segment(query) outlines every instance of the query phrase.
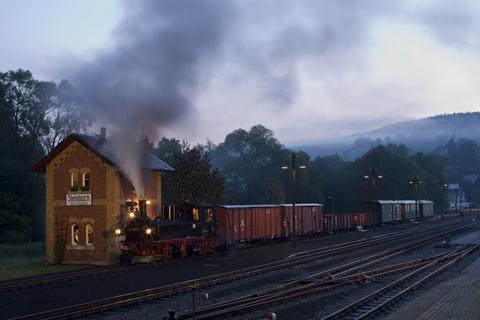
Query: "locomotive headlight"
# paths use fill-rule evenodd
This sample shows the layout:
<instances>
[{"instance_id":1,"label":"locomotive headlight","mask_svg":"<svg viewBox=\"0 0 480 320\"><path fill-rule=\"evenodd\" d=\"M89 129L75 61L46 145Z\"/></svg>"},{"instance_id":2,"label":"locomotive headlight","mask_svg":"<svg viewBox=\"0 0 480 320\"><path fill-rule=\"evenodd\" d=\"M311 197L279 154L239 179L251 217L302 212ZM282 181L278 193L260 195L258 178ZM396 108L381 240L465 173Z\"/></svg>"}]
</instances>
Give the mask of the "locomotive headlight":
<instances>
[{"instance_id":1,"label":"locomotive headlight","mask_svg":"<svg viewBox=\"0 0 480 320\"><path fill-rule=\"evenodd\" d=\"M129 212L129 218L133 219L135 217L135 213L133 212Z\"/></svg>"},{"instance_id":2,"label":"locomotive headlight","mask_svg":"<svg viewBox=\"0 0 480 320\"><path fill-rule=\"evenodd\" d=\"M149 235L152 233L152 229L151 228L147 228L145 231L146 234Z\"/></svg>"},{"instance_id":3,"label":"locomotive headlight","mask_svg":"<svg viewBox=\"0 0 480 320\"><path fill-rule=\"evenodd\" d=\"M120 228L116 228L115 231L114 231L117 236L119 236L121 233L122 232Z\"/></svg>"}]
</instances>

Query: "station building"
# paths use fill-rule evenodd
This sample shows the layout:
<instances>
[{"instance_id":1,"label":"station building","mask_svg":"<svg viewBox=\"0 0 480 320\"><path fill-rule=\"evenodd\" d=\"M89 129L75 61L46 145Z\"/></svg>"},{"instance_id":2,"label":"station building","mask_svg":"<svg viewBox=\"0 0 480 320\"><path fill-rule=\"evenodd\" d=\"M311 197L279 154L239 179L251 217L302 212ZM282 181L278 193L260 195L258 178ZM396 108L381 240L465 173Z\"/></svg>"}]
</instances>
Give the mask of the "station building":
<instances>
[{"instance_id":1,"label":"station building","mask_svg":"<svg viewBox=\"0 0 480 320\"><path fill-rule=\"evenodd\" d=\"M120 162L113 149L113 143L106 138L106 130L102 128L101 134L97 136L74 134L69 135L48 154L33 166L33 171L45 173L46 189L46 215L45 219L46 231L46 254L48 263L83 263L105 265L116 262L119 254L118 238L113 230L127 218L126 201L138 201L138 196L129 180L118 167ZM144 198L148 200L147 213L150 217L158 216L162 207L162 198L161 181L163 172L173 171L173 168L149 152L141 150L143 179L145 183L145 194Z\"/></svg>"}]
</instances>

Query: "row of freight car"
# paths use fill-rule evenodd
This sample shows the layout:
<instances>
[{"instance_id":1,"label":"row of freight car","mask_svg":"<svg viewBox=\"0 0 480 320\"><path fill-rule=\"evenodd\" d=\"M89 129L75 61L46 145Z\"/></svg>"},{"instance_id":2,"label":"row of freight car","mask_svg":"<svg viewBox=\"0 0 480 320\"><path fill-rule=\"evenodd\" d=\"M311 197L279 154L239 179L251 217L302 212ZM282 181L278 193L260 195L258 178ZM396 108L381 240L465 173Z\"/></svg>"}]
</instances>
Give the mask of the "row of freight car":
<instances>
[{"instance_id":1,"label":"row of freight car","mask_svg":"<svg viewBox=\"0 0 480 320\"><path fill-rule=\"evenodd\" d=\"M434 206L432 201L428 200L420 200L416 201L412 200L380 200L376 201L365 202L365 211L374 212L378 213L378 221L382 223L393 223L404 222L414 220L430 218L434 215Z\"/></svg>"},{"instance_id":2,"label":"row of freight car","mask_svg":"<svg viewBox=\"0 0 480 320\"><path fill-rule=\"evenodd\" d=\"M305 236L325 232L347 230L362 226L371 226L380 224L397 223L433 217L433 202L426 200L415 201L411 200L401 200L395 201L382 200L365 202L364 212L325 214L323 204L296 204L296 235ZM285 238L293 235L293 206L285 205L227 205L215 207L216 222L218 234L222 235L224 242L233 243L270 238ZM417 209L414 208L417 203Z\"/></svg>"},{"instance_id":3,"label":"row of freight car","mask_svg":"<svg viewBox=\"0 0 480 320\"><path fill-rule=\"evenodd\" d=\"M216 207L215 211L216 215L217 235L221 237L224 242L229 244L241 242L249 242L266 239L287 238L293 235L293 224L294 218L292 205L225 205ZM354 228L358 226L366 226L376 224L375 214L364 212L334 214L328 215L324 214L324 207L320 204L297 204L295 209L296 223L296 235L301 236L306 236L331 231L346 230Z\"/></svg>"}]
</instances>

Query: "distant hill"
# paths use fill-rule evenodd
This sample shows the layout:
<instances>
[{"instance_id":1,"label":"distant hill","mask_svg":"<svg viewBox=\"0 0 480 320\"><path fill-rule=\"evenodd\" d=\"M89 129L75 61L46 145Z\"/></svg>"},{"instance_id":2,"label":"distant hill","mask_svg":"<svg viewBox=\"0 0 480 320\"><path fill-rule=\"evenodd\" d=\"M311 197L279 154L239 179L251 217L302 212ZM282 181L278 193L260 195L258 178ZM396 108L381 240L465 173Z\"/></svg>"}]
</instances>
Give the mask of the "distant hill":
<instances>
[{"instance_id":1,"label":"distant hill","mask_svg":"<svg viewBox=\"0 0 480 320\"><path fill-rule=\"evenodd\" d=\"M349 137L345 137L344 142L332 144L322 144L291 147L296 150L302 150L308 153L313 157L335 153L340 155L347 159L354 159L366 152L372 147L382 144L391 143L399 143L407 145L413 151L431 151L446 143L450 138L468 138L476 141L480 141L480 112L470 112L466 113L458 113L438 115L422 119L401 122L382 127L369 132L359 133Z\"/></svg>"}]
</instances>

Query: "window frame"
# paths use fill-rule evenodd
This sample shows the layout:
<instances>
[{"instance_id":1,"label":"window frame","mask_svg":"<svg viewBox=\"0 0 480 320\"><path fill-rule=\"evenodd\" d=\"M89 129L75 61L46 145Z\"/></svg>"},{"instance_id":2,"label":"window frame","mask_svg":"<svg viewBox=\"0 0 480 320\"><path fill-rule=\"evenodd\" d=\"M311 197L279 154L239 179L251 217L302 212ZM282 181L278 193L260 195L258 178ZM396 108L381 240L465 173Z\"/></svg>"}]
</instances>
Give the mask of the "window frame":
<instances>
[{"instance_id":1,"label":"window frame","mask_svg":"<svg viewBox=\"0 0 480 320\"><path fill-rule=\"evenodd\" d=\"M70 190L73 191L78 191L79 188L78 173L79 172L75 171L70 173Z\"/></svg>"},{"instance_id":2,"label":"window frame","mask_svg":"<svg viewBox=\"0 0 480 320\"><path fill-rule=\"evenodd\" d=\"M71 236L70 243L71 246L78 246L80 245L79 228L79 224L75 223L72 223L70 229ZM75 228L76 226L77 233L75 233Z\"/></svg>"},{"instance_id":3,"label":"window frame","mask_svg":"<svg viewBox=\"0 0 480 320\"><path fill-rule=\"evenodd\" d=\"M94 235L94 231L93 224L91 223L87 223L85 226L85 245L88 246L93 246L94 244L93 240L94 238L93 233ZM90 228L90 233L89 231Z\"/></svg>"},{"instance_id":4,"label":"window frame","mask_svg":"<svg viewBox=\"0 0 480 320\"><path fill-rule=\"evenodd\" d=\"M192 211L192 218L193 222L200 222L200 212L199 208L193 208Z\"/></svg>"},{"instance_id":5,"label":"window frame","mask_svg":"<svg viewBox=\"0 0 480 320\"><path fill-rule=\"evenodd\" d=\"M82 185L81 189L84 191L89 191L90 189L90 173L88 172L82 172L81 176L82 180ZM85 183L88 182L87 184Z\"/></svg>"},{"instance_id":6,"label":"window frame","mask_svg":"<svg viewBox=\"0 0 480 320\"><path fill-rule=\"evenodd\" d=\"M209 208L207 208L205 212L205 221L208 222L212 222L213 220L213 209Z\"/></svg>"}]
</instances>

